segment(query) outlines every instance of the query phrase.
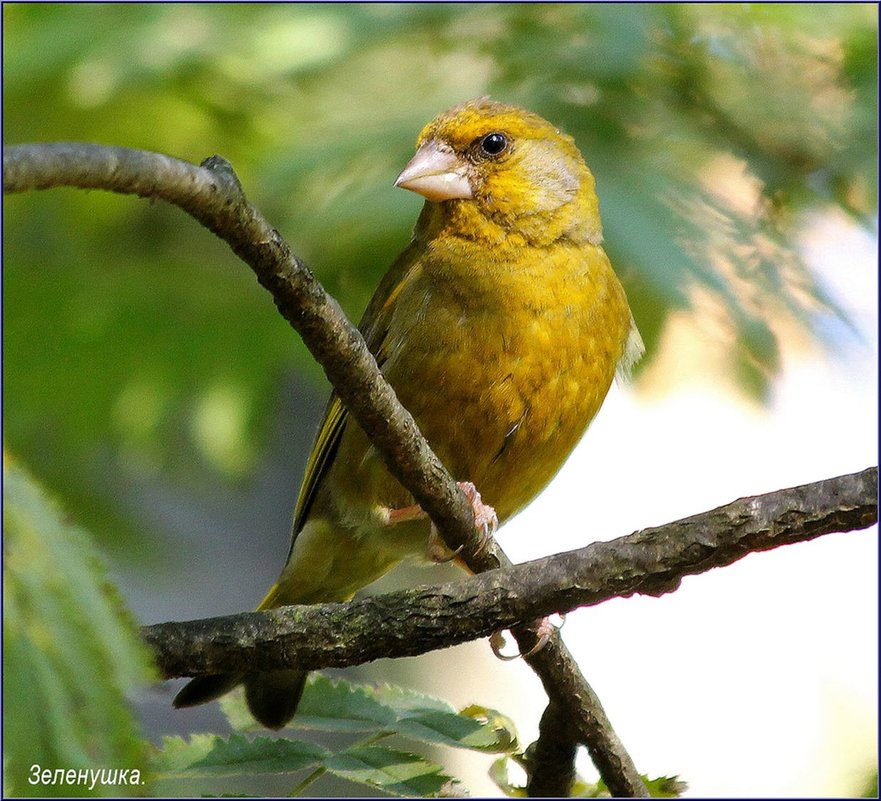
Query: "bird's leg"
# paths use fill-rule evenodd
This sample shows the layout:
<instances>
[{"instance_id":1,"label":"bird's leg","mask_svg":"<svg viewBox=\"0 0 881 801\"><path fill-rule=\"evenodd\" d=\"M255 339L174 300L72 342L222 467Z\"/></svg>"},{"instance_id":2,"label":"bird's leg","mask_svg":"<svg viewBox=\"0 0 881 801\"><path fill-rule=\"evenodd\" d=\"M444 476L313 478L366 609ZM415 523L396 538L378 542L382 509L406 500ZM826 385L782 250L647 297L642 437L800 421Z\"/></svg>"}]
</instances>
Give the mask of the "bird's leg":
<instances>
[{"instance_id":1,"label":"bird's leg","mask_svg":"<svg viewBox=\"0 0 881 801\"><path fill-rule=\"evenodd\" d=\"M483 550L498 527L498 519L494 509L483 503L479 492L472 482L457 482L457 486L463 491L470 502L473 510L475 528L480 532L481 540L477 553ZM556 628L548 616L540 620L536 633L538 638L532 648L525 654L506 655L502 653L505 643L503 632L499 631L491 635L489 642L494 655L501 660L508 661L530 656L538 652L546 645ZM427 555L432 562L441 563L452 561L461 553L463 546L451 551L441 537L436 527L432 521L430 528L427 551ZM383 510L383 520L388 525L422 519L428 516L420 506L415 504L407 507Z\"/></svg>"},{"instance_id":2,"label":"bird's leg","mask_svg":"<svg viewBox=\"0 0 881 801\"><path fill-rule=\"evenodd\" d=\"M482 537L476 553L480 553L487 545L491 536L498 529L498 518L494 509L483 503L480 494L472 482L457 482L457 486L463 491L471 504L474 517L474 525ZM462 547L452 551L446 546L432 521L429 536L427 553L430 560L439 563L451 561L462 551ZM382 510L384 522L389 525L421 519L427 516L419 505L412 505L403 508Z\"/></svg>"}]
</instances>

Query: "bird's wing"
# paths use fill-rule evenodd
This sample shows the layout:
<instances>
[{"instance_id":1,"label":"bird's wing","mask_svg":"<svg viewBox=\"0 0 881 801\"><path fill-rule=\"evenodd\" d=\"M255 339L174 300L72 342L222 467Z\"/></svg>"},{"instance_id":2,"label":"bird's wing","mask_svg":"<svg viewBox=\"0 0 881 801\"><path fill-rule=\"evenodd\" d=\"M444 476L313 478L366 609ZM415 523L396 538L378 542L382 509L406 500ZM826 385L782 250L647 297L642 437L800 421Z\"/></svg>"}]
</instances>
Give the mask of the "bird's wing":
<instances>
[{"instance_id":1,"label":"bird's wing","mask_svg":"<svg viewBox=\"0 0 881 801\"><path fill-rule=\"evenodd\" d=\"M334 391L330 397L307 463L304 479L298 496L294 518L293 539L297 536L307 519L321 483L332 464L349 417L348 411ZM415 267L418 262L413 257L412 242L384 276L366 309L359 327L368 347L381 369L386 357L385 345L389 319L394 302L402 289L416 272Z\"/></svg>"},{"instance_id":2,"label":"bird's wing","mask_svg":"<svg viewBox=\"0 0 881 801\"><path fill-rule=\"evenodd\" d=\"M318 489L320 482L333 460L346 424L348 413L342 402L334 393L330 398L308 460L303 481L298 496L294 518L293 533L294 539L300 531L307 518Z\"/></svg>"}]
</instances>

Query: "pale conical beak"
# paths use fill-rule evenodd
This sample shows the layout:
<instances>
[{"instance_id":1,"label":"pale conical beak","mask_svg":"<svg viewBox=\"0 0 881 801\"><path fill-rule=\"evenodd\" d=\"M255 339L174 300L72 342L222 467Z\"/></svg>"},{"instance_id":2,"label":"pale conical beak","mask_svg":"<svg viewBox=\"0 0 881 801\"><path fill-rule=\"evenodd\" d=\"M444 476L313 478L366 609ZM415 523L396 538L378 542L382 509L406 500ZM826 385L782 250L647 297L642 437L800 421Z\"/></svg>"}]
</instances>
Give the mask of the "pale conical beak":
<instances>
[{"instance_id":1,"label":"pale conical beak","mask_svg":"<svg viewBox=\"0 0 881 801\"><path fill-rule=\"evenodd\" d=\"M421 145L414 156L397 178L394 185L417 193L432 201L473 198L470 182L465 174L466 165L449 147L434 140L428 140Z\"/></svg>"}]
</instances>

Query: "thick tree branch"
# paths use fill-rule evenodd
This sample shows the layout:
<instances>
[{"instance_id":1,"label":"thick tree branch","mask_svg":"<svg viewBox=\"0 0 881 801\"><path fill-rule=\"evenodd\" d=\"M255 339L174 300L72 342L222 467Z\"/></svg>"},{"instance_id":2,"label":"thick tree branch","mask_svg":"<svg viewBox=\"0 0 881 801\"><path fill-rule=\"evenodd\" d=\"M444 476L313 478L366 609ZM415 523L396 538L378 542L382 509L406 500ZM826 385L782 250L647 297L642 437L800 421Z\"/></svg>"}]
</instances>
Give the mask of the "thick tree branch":
<instances>
[{"instance_id":1,"label":"thick tree branch","mask_svg":"<svg viewBox=\"0 0 881 801\"><path fill-rule=\"evenodd\" d=\"M342 603L300 606L178 623L164 623L143 628L144 637L156 652L157 663L166 677L185 676L294 666L306 669L349 666L387 657L412 656L483 637L517 622L637 594L657 596L676 590L682 578L731 564L748 554L813 539L830 533L863 529L877 522L877 467L856 473L736 501L704 513L609 541L445 584L420 587ZM562 691L549 688L552 701Z\"/></svg>"},{"instance_id":2,"label":"thick tree branch","mask_svg":"<svg viewBox=\"0 0 881 801\"><path fill-rule=\"evenodd\" d=\"M683 577L733 563L748 554L812 539L829 533L862 529L877 522L877 467L857 473L736 501L702 514L581 549L443 585L423 587L342 604L298 607L183 623L166 623L144 629L144 636L157 652L157 661L167 676L234 671L248 667L268 668L294 665L311 668L356 664L382 657L411 656L484 636L522 620L639 593L658 596L675 590ZM529 795L553 795L572 782L572 742L584 742L607 787L610 778L634 796L645 794L644 786L601 705L557 635L544 648L526 659L539 675L550 700L535 749ZM515 629L523 652L531 643L531 635Z\"/></svg>"}]
</instances>

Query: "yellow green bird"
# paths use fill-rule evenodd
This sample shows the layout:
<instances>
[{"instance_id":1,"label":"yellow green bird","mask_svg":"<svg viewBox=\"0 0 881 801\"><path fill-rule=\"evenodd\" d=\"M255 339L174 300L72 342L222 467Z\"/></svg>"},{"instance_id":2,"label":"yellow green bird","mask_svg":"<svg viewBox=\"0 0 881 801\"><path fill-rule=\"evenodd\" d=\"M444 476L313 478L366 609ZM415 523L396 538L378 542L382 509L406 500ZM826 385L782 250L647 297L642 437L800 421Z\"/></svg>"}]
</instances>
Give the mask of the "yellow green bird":
<instances>
[{"instance_id":1,"label":"yellow green bird","mask_svg":"<svg viewBox=\"0 0 881 801\"><path fill-rule=\"evenodd\" d=\"M395 183L427 198L410 242L382 279L365 312L359 327L379 366L431 446L457 480L473 483L502 524L523 509L553 478L596 415L616 374L626 374L644 349L624 292L602 247L602 229L594 180L573 139L540 117L520 108L480 98L450 109L428 124L419 135L416 152ZM258 609L346 600L407 557L425 560L430 553L430 521L413 511L414 498L390 475L367 436L332 393L310 456L295 510L291 548L281 575ZM178 708L213 700L243 682L250 711L265 727L282 728L293 716L304 686L305 672L290 670L194 678L173 701Z\"/></svg>"}]
</instances>

